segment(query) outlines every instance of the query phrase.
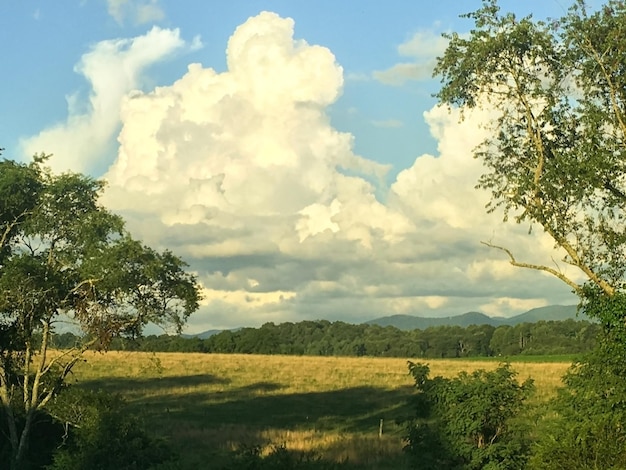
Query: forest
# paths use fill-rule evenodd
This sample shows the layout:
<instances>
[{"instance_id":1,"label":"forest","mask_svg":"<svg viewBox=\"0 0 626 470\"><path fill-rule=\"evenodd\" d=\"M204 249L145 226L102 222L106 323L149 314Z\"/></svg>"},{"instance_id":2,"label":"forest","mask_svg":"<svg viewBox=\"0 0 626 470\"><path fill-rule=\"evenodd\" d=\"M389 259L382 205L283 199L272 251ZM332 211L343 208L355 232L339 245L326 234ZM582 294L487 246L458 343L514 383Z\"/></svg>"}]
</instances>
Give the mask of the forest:
<instances>
[{"instance_id":1,"label":"forest","mask_svg":"<svg viewBox=\"0 0 626 470\"><path fill-rule=\"evenodd\" d=\"M244 328L237 330L226 330L205 339L175 335L151 335L131 340L115 339L109 348L119 350L161 352L184 352L342 356L437 358L509 356L520 355L555 355L583 353L592 350L601 327L598 323L568 319L561 321L542 321L511 326L472 325L465 328L458 326L442 326L404 331L394 327L363 324L353 324L323 320L281 324L267 323L259 328ZM53 336L53 342L57 348L71 348L81 339L70 333L65 333Z\"/></svg>"}]
</instances>

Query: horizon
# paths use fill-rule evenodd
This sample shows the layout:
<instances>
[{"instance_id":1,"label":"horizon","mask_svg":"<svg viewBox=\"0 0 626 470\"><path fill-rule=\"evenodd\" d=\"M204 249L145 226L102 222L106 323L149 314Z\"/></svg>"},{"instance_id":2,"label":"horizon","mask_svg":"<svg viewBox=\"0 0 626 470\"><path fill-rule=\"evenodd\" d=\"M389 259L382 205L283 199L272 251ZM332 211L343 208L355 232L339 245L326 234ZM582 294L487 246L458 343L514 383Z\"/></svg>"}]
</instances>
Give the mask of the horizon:
<instances>
[{"instance_id":1,"label":"horizon","mask_svg":"<svg viewBox=\"0 0 626 470\"><path fill-rule=\"evenodd\" d=\"M300 321L290 323L298 323L301 321L319 321L342 322L354 325L370 324L378 320L383 320L388 318L401 317L408 317L426 319L439 319L444 320L463 316L474 313L493 319L500 320L498 319L509 320L527 314L535 310L547 309L553 307L577 307L576 303L566 305L549 305L530 309L530 310L506 317L502 316L493 316L477 311L469 311L454 315L444 316L423 316L416 314L396 314L381 316L359 322L352 322L340 320L329 320L322 318L300 320ZM240 326L224 329L217 329L213 328L201 331L191 332L187 331L182 334L185 336L199 336L205 333L217 331L231 331L246 328L259 328L264 325L251 326L241 325ZM285 321L283 322L273 322L277 325L280 325L291 321ZM578 317L578 312L576 316Z\"/></svg>"}]
</instances>

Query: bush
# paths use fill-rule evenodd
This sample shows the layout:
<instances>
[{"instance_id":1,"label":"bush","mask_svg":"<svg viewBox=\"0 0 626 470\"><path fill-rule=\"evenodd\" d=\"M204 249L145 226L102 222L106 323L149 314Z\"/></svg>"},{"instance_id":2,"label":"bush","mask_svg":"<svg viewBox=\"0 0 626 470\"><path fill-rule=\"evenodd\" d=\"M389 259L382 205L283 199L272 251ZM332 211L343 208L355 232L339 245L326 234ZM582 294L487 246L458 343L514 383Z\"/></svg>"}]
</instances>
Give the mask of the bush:
<instances>
[{"instance_id":1,"label":"bush","mask_svg":"<svg viewBox=\"0 0 626 470\"><path fill-rule=\"evenodd\" d=\"M33 427L29 441L29 448L32 452L28 452L25 459L21 465L22 470L32 470L44 468L47 465L51 464L53 452L62 441L62 437L64 433L64 429L61 424L46 412L41 411L36 413L34 421L37 425ZM11 461L12 455L12 448L8 437L9 433L7 423L6 410L0 408L0 468L6 468L2 465ZM24 426L24 416L19 414L19 409L14 409L13 414L17 417L16 422L20 429Z\"/></svg>"},{"instance_id":2,"label":"bush","mask_svg":"<svg viewBox=\"0 0 626 470\"><path fill-rule=\"evenodd\" d=\"M616 347L609 347L605 344L572 366L564 378L565 386L554 401L552 416L543 421L543 427L540 431L529 466L540 470L561 469L626 469L626 379L626 362L623 357L624 353L615 351Z\"/></svg>"},{"instance_id":3,"label":"bush","mask_svg":"<svg viewBox=\"0 0 626 470\"><path fill-rule=\"evenodd\" d=\"M262 455L262 449L258 446L247 446L234 453L231 463L221 470L283 470L287 469L294 470L336 470L347 467L343 464L325 461L314 453L298 451L290 451L283 445L275 445L266 457Z\"/></svg>"},{"instance_id":4,"label":"bush","mask_svg":"<svg viewBox=\"0 0 626 470\"><path fill-rule=\"evenodd\" d=\"M543 421L530 463L531 468L544 469L626 469L626 379L626 324L625 320L626 304L626 292L617 292L610 297L592 285L587 285L584 290L581 307L589 317L599 320L603 332L599 337L595 349L573 365L563 379L565 386L553 402L553 414Z\"/></svg>"},{"instance_id":5,"label":"bush","mask_svg":"<svg viewBox=\"0 0 626 470\"><path fill-rule=\"evenodd\" d=\"M151 469L161 465L167 469L167 462L171 462L175 455L164 440L153 437L146 432L144 425L140 418L128 412L121 398L100 392L92 392L73 389L61 395L53 405L53 412L73 424L64 438L63 443L53 456L53 462L47 469L52 470L81 470L85 469L98 470L136 470Z\"/></svg>"},{"instance_id":6,"label":"bush","mask_svg":"<svg viewBox=\"0 0 626 470\"><path fill-rule=\"evenodd\" d=\"M463 372L453 379L446 379L442 377L428 378L429 368L424 364L409 362L409 370L415 381L418 392L414 402L416 414L408 429L406 450L412 457L416 468L427 469L501 469L511 470L524 468L528 457L530 444L522 426L516 418L534 387L531 378L520 385L515 378L516 374L507 363L492 371L479 370L471 374Z\"/></svg>"}]
</instances>

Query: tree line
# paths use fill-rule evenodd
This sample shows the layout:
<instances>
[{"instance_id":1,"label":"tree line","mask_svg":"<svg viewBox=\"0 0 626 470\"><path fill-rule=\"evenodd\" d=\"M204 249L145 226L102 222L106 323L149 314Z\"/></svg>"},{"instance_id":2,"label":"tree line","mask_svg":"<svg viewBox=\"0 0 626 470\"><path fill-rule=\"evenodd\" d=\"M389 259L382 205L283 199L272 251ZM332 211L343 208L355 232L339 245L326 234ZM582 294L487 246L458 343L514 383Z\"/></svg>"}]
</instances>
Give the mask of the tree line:
<instances>
[{"instance_id":1,"label":"tree line","mask_svg":"<svg viewBox=\"0 0 626 470\"><path fill-rule=\"evenodd\" d=\"M587 352L593 348L601 326L596 323L570 319L562 321L542 321L511 326L472 325L468 327L452 326L442 326L404 331L391 326L385 327L367 324L353 324L323 320L281 324L267 323L259 328L245 328L235 331L227 330L204 339L193 337L189 338L177 335L154 335L133 339L116 339L111 344L110 348L141 351L302 355L438 358L572 354ZM59 349L72 347L80 339L71 333L64 333L53 337L53 343Z\"/></svg>"}]
</instances>

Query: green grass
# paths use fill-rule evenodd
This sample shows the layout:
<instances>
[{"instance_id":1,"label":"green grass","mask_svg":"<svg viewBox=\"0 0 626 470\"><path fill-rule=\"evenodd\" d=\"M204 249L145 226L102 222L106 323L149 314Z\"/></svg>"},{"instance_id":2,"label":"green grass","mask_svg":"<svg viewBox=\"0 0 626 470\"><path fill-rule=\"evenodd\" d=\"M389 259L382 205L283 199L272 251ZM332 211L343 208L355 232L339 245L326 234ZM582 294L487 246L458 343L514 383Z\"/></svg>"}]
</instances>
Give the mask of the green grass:
<instances>
[{"instance_id":1,"label":"green grass","mask_svg":"<svg viewBox=\"0 0 626 470\"><path fill-rule=\"evenodd\" d=\"M349 462L355 469L406 469L402 451L404 427L400 422L412 414L407 402L413 393L413 385L404 359L314 357L164 353L140 353L112 352L105 354L88 354L87 362L77 367L75 375L79 386L119 393L125 397L131 408L143 415L150 428L169 438L181 453L181 468L224 468L232 451L256 445L266 455L276 444L291 452L312 452L331 462ZM528 375L535 379L537 386L536 403L541 403L554 395L569 362L557 362L553 358L543 362L515 362L514 367L523 381ZM460 371L497 367L498 361L450 360L428 360L432 375L454 376ZM383 419L383 436L379 436L380 419Z\"/></svg>"},{"instance_id":2,"label":"green grass","mask_svg":"<svg viewBox=\"0 0 626 470\"><path fill-rule=\"evenodd\" d=\"M482 357L476 357L460 358L454 359L462 362L469 361L490 362L503 363L501 362L518 363L566 363L570 364L581 356L581 354L557 354L555 355L518 355L504 356Z\"/></svg>"}]
</instances>

